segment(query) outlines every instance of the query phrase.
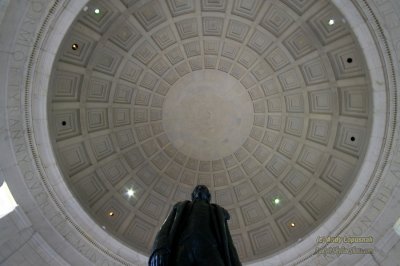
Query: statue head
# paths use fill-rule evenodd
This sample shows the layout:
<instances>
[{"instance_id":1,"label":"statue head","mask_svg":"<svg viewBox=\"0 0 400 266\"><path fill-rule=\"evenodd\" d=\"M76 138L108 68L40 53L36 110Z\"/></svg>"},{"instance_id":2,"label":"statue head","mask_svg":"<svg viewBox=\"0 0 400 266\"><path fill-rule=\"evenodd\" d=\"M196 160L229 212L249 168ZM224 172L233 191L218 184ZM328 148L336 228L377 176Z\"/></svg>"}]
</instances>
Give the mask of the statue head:
<instances>
[{"instance_id":1,"label":"statue head","mask_svg":"<svg viewBox=\"0 0 400 266\"><path fill-rule=\"evenodd\" d=\"M206 200L209 204L211 199L211 195L209 192L208 188L204 185L197 185L194 189L192 193L192 201L197 200L195 199L201 200Z\"/></svg>"}]
</instances>

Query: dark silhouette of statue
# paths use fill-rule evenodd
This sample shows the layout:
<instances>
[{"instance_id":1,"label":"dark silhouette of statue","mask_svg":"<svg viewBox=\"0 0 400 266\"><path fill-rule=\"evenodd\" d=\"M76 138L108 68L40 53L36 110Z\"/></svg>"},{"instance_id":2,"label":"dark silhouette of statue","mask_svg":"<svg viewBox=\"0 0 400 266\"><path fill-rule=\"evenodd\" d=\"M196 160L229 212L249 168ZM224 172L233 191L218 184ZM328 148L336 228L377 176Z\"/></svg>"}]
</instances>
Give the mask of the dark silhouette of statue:
<instances>
[{"instance_id":1,"label":"dark silhouette of statue","mask_svg":"<svg viewBox=\"0 0 400 266\"><path fill-rule=\"evenodd\" d=\"M192 193L192 201L185 201L176 203L162 226L155 240L149 262L149 266L209 266L234 266L241 265L228 228L227 221L230 217L228 212L223 208L215 204L210 204L211 196L207 187L203 185L197 185Z\"/></svg>"}]
</instances>

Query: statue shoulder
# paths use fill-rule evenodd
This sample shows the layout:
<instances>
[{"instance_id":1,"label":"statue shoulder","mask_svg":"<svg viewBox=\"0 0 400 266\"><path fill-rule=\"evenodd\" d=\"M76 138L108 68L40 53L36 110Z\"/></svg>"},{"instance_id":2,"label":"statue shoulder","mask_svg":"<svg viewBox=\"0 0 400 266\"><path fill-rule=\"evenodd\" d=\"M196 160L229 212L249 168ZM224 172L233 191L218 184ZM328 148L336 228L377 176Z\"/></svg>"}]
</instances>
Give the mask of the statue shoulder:
<instances>
[{"instance_id":1,"label":"statue shoulder","mask_svg":"<svg viewBox=\"0 0 400 266\"><path fill-rule=\"evenodd\" d=\"M175 203L176 204L172 207L177 210L180 209L185 208L185 206L189 203L191 202L187 200L183 201Z\"/></svg>"},{"instance_id":2,"label":"statue shoulder","mask_svg":"<svg viewBox=\"0 0 400 266\"><path fill-rule=\"evenodd\" d=\"M230 215L228 211L222 207L216 204L213 203L210 205L217 209L221 212L222 212L225 219L225 220L229 220L230 219Z\"/></svg>"}]
</instances>

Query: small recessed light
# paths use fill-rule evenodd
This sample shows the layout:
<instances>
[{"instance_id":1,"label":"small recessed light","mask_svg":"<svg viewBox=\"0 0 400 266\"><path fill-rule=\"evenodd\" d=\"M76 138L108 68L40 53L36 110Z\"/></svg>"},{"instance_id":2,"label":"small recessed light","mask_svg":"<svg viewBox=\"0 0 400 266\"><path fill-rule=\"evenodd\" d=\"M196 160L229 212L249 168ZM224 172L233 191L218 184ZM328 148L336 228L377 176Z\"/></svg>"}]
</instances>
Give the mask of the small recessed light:
<instances>
[{"instance_id":1,"label":"small recessed light","mask_svg":"<svg viewBox=\"0 0 400 266\"><path fill-rule=\"evenodd\" d=\"M100 14L100 9L96 8L94 11L95 14Z\"/></svg>"},{"instance_id":2,"label":"small recessed light","mask_svg":"<svg viewBox=\"0 0 400 266\"><path fill-rule=\"evenodd\" d=\"M295 227L295 223L293 222L291 222L290 225L290 227L293 227L291 228Z\"/></svg>"},{"instance_id":3,"label":"small recessed light","mask_svg":"<svg viewBox=\"0 0 400 266\"><path fill-rule=\"evenodd\" d=\"M129 198L133 196L134 196L135 193L133 189L128 189L126 193Z\"/></svg>"},{"instance_id":4,"label":"small recessed light","mask_svg":"<svg viewBox=\"0 0 400 266\"><path fill-rule=\"evenodd\" d=\"M65 121L63 121L61 122L62 126L66 126L67 122Z\"/></svg>"},{"instance_id":5,"label":"small recessed light","mask_svg":"<svg viewBox=\"0 0 400 266\"><path fill-rule=\"evenodd\" d=\"M355 141L355 137L353 136L349 139L353 142Z\"/></svg>"},{"instance_id":6,"label":"small recessed light","mask_svg":"<svg viewBox=\"0 0 400 266\"><path fill-rule=\"evenodd\" d=\"M349 64L353 62L353 60L350 56L348 59L347 57L347 61L346 59L347 63L349 63Z\"/></svg>"},{"instance_id":7,"label":"small recessed light","mask_svg":"<svg viewBox=\"0 0 400 266\"><path fill-rule=\"evenodd\" d=\"M80 47L79 46L77 43L73 43L71 47L73 51L74 50L76 50Z\"/></svg>"},{"instance_id":8,"label":"small recessed light","mask_svg":"<svg viewBox=\"0 0 400 266\"><path fill-rule=\"evenodd\" d=\"M112 211L111 210L108 214L110 215L108 216L114 216L116 214Z\"/></svg>"},{"instance_id":9,"label":"small recessed light","mask_svg":"<svg viewBox=\"0 0 400 266\"><path fill-rule=\"evenodd\" d=\"M334 19L330 19L328 22L329 25L331 26L335 24L335 20Z\"/></svg>"},{"instance_id":10,"label":"small recessed light","mask_svg":"<svg viewBox=\"0 0 400 266\"><path fill-rule=\"evenodd\" d=\"M274 201L275 204L279 204L280 203L280 199L279 198L275 198Z\"/></svg>"}]
</instances>

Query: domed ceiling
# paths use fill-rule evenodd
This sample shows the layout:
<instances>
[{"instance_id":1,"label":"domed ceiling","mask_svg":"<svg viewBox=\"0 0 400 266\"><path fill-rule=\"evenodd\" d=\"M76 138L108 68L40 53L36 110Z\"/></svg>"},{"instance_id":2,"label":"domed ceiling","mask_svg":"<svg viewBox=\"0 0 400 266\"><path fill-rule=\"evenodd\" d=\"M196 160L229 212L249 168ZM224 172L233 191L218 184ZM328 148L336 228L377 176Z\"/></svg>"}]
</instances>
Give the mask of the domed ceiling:
<instances>
[{"instance_id":1,"label":"domed ceiling","mask_svg":"<svg viewBox=\"0 0 400 266\"><path fill-rule=\"evenodd\" d=\"M335 7L326 0L289 0L273 1L251 0L126 0L102 1L92 0L81 12L65 37L53 70L48 106L51 135L59 165L71 190L84 208L104 230L136 250L148 255L155 236L174 203L187 199L196 184L205 184L210 188L214 202L226 208L231 216L229 227L239 254L244 262L268 256L300 240L318 226L341 201L354 180L368 142L370 123L368 115L372 103L368 79L357 43L348 26Z\"/></svg>"}]
</instances>

